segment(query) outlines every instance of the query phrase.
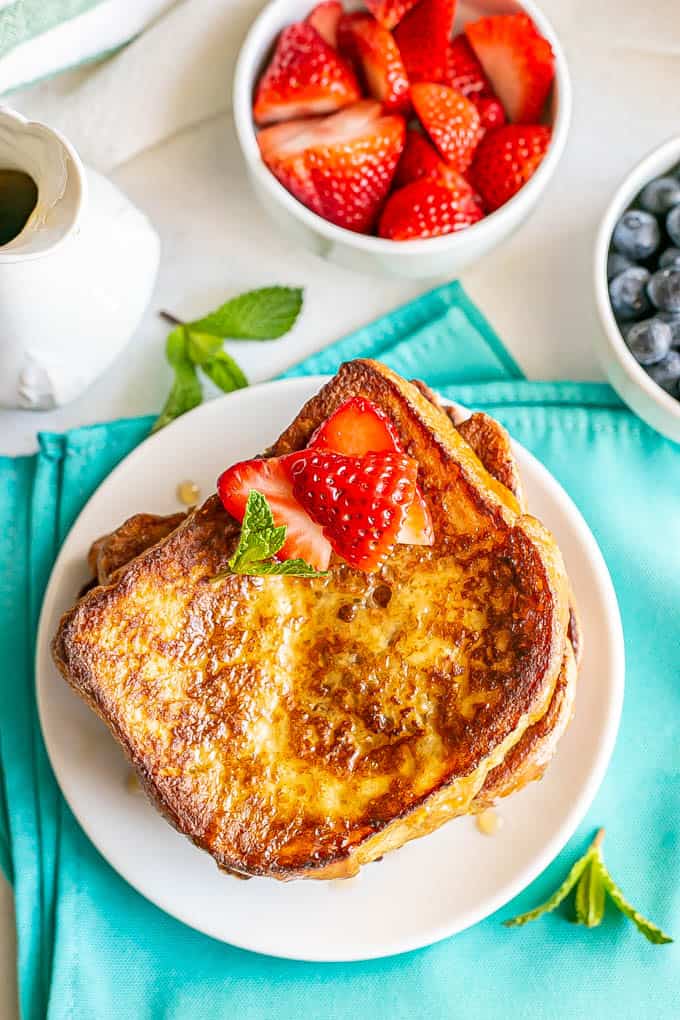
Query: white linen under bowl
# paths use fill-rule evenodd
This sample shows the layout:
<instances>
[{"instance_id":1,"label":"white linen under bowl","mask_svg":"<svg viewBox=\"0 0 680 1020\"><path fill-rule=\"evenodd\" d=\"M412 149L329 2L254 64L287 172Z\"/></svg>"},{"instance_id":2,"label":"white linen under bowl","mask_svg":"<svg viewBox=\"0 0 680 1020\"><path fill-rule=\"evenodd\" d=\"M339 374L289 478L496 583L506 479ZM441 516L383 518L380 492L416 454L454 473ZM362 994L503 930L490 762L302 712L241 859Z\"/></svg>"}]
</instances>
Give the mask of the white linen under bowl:
<instances>
[{"instance_id":1,"label":"white linen under bowl","mask_svg":"<svg viewBox=\"0 0 680 1020\"><path fill-rule=\"evenodd\" d=\"M528 0L468 0L459 5L454 28L457 33L465 23L487 15L524 11L531 16L540 32L549 40L555 53L556 75L547 118L554 132L546 157L532 178L508 203L473 226L456 233L436 238L398 242L352 232L328 222L297 201L278 181L261 160L252 115L252 101L257 80L278 34L285 26L305 18L314 5L314 0L272 0L255 20L242 47L235 71L233 102L236 130L255 192L262 205L285 232L319 255L346 267L389 276L416 279L443 275L453 277L506 239L528 218L552 176L565 146L571 114L571 86L566 60L553 28L538 7ZM364 6L356 0L344 0L348 10Z\"/></svg>"},{"instance_id":2,"label":"white linen under bowl","mask_svg":"<svg viewBox=\"0 0 680 1020\"><path fill-rule=\"evenodd\" d=\"M607 276L607 257L614 228L618 219L646 183L664 173L680 162L680 136L667 141L643 158L626 177L615 193L601 221L595 246L594 275L595 294L602 326L596 337L597 353L611 384L622 399L649 425L668 438L680 444L680 402L654 382L627 347L613 313L609 296Z\"/></svg>"}]
</instances>

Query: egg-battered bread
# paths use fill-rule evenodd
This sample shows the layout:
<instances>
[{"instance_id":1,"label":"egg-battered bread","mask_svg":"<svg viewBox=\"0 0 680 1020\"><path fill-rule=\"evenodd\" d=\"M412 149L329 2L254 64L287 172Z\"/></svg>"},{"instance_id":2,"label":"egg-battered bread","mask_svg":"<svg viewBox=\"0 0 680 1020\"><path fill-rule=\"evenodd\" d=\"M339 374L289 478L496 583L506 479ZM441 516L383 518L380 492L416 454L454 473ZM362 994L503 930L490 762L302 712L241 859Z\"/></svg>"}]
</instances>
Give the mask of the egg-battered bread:
<instances>
[{"instance_id":1,"label":"egg-battered bread","mask_svg":"<svg viewBox=\"0 0 680 1020\"><path fill-rule=\"evenodd\" d=\"M378 571L366 575L335 559L326 578L229 576L217 586L210 582L230 557L240 529L214 495L162 539L85 596L64 616L54 643L55 659L64 676L103 718L126 751L152 799L176 825L229 871L280 878L348 876L368 862L474 808L477 797L507 793L502 768L524 738L540 741L540 729L563 683L573 693L569 590L563 562L550 532L524 512L519 497L489 472L450 419L417 388L374 361L350 361L305 407L268 453L278 455L303 448L317 426L353 395L362 394L388 414L407 453L419 462L418 483L434 519L434 547L395 546Z\"/></svg>"}]
</instances>

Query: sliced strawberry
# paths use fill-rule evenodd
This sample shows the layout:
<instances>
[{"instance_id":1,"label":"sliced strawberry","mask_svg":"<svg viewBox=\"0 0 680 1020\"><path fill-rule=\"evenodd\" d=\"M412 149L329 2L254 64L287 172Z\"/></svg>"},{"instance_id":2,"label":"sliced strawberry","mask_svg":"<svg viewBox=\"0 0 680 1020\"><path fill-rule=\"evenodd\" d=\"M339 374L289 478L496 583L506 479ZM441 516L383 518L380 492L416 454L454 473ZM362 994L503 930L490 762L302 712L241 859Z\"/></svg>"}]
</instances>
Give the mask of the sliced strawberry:
<instances>
[{"instance_id":1,"label":"sliced strawberry","mask_svg":"<svg viewBox=\"0 0 680 1020\"><path fill-rule=\"evenodd\" d=\"M399 115L382 116L380 103L367 99L328 117L315 120L294 121L268 128L259 133L258 140L263 160L283 185L304 204L331 222L354 231L367 231L372 227L390 186L404 144L405 120Z\"/></svg>"},{"instance_id":2,"label":"sliced strawberry","mask_svg":"<svg viewBox=\"0 0 680 1020\"><path fill-rule=\"evenodd\" d=\"M510 120L517 123L534 123L540 120L554 76L554 56L550 43L539 34L532 20L524 14L488 16L466 26L465 32Z\"/></svg>"},{"instance_id":3,"label":"sliced strawberry","mask_svg":"<svg viewBox=\"0 0 680 1020\"><path fill-rule=\"evenodd\" d=\"M456 0L421 0L400 22L394 33L410 82L443 82L446 75L447 53L456 7Z\"/></svg>"},{"instance_id":4,"label":"sliced strawberry","mask_svg":"<svg viewBox=\"0 0 680 1020\"><path fill-rule=\"evenodd\" d=\"M253 113L257 125L270 124L298 117L330 113L360 99L360 89L355 75L351 68L321 36L311 24L299 23L285 28L279 38L274 54L257 87Z\"/></svg>"},{"instance_id":5,"label":"sliced strawberry","mask_svg":"<svg viewBox=\"0 0 680 1020\"><path fill-rule=\"evenodd\" d=\"M277 555L278 560L301 558L318 570L326 570L330 559L331 546L319 524L312 520L294 497L291 479L279 458L246 460L231 467L220 476L217 486L220 498L225 508L237 521L242 522L249 493L254 489L265 496L271 509L276 526L286 525L287 530L285 543Z\"/></svg>"},{"instance_id":6,"label":"sliced strawberry","mask_svg":"<svg viewBox=\"0 0 680 1020\"><path fill-rule=\"evenodd\" d=\"M325 449L350 456L362 456L368 453L391 451L399 453L403 452L395 429L387 416L373 403L360 394L343 403L314 433L307 447L311 449ZM433 545L434 537L430 513L420 490L416 487L414 500L407 512L396 539L400 544Z\"/></svg>"},{"instance_id":7,"label":"sliced strawberry","mask_svg":"<svg viewBox=\"0 0 680 1020\"><path fill-rule=\"evenodd\" d=\"M417 463L402 453L391 452L369 453L361 457L349 457L328 451L308 449L286 457L286 467L292 478L294 496L314 521L321 526L334 551L352 566L367 571L374 570L395 543L407 511L414 499L416 487Z\"/></svg>"},{"instance_id":8,"label":"sliced strawberry","mask_svg":"<svg viewBox=\"0 0 680 1020\"><path fill-rule=\"evenodd\" d=\"M373 403L361 395L357 395L344 403L314 432L306 448L324 449L350 456L360 457L369 452L401 451L396 431L386 415Z\"/></svg>"},{"instance_id":9,"label":"sliced strawberry","mask_svg":"<svg viewBox=\"0 0 680 1020\"><path fill-rule=\"evenodd\" d=\"M495 96L478 96L471 98L479 113L481 126L485 131L489 131L499 127L506 123L506 119L505 112L501 103Z\"/></svg>"},{"instance_id":10,"label":"sliced strawberry","mask_svg":"<svg viewBox=\"0 0 680 1020\"><path fill-rule=\"evenodd\" d=\"M462 172L471 164L475 149L483 134L479 114L475 106L459 92L444 85L422 83L412 86L411 95L414 108L423 126L443 157L453 168Z\"/></svg>"},{"instance_id":11,"label":"sliced strawberry","mask_svg":"<svg viewBox=\"0 0 680 1020\"><path fill-rule=\"evenodd\" d=\"M410 9L415 6L418 0L365 0L365 5L377 20L387 29L393 29Z\"/></svg>"},{"instance_id":12,"label":"sliced strawberry","mask_svg":"<svg viewBox=\"0 0 680 1020\"><path fill-rule=\"evenodd\" d=\"M497 98L480 62L474 52L466 36L462 34L452 40L448 48L445 84L459 91L475 105L479 111L482 127L488 130L502 125L505 121L505 114L502 106Z\"/></svg>"},{"instance_id":13,"label":"sliced strawberry","mask_svg":"<svg viewBox=\"0 0 680 1020\"><path fill-rule=\"evenodd\" d=\"M483 216L482 204L469 183L457 172L444 166L436 177L423 178L393 192L385 206L379 222L379 236L397 241L403 241L441 236L467 228L480 220Z\"/></svg>"},{"instance_id":14,"label":"sliced strawberry","mask_svg":"<svg viewBox=\"0 0 680 1020\"><path fill-rule=\"evenodd\" d=\"M444 83L460 92L468 98L477 95L492 95L493 91L486 75L466 36L462 34L455 37L449 44L447 51L446 77Z\"/></svg>"},{"instance_id":15,"label":"sliced strawberry","mask_svg":"<svg viewBox=\"0 0 680 1020\"><path fill-rule=\"evenodd\" d=\"M479 145L469 175L473 185L479 193L488 212L492 212L513 197L535 172L544 157L551 139L551 130L543 125L505 125L496 131L488 133Z\"/></svg>"},{"instance_id":16,"label":"sliced strawberry","mask_svg":"<svg viewBox=\"0 0 680 1020\"><path fill-rule=\"evenodd\" d=\"M419 179L435 175L442 164L441 158L435 148L419 130L411 128L407 131L404 149L394 179L394 188L399 188Z\"/></svg>"},{"instance_id":17,"label":"sliced strawberry","mask_svg":"<svg viewBox=\"0 0 680 1020\"><path fill-rule=\"evenodd\" d=\"M325 0L316 5L306 19L307 23L313 26L327 44L333 48L337 48L337 34L338 24L343 12L342 4L337 0Z\"/></svg>"},{"instance_id":18,"label":"sliced strawberry","mask_svg":"<svg viewBox=\"0 0 680 1020\"><path fill-rule=\"evenodd\" d=\"M391 112L404 112L410 107L408 78L397 46L391 33L369 14L365 13L343 15L338 28L338 45L343 54L360 65L370 94L382 103L385 110Z\"/></svg>"}]
</instances>

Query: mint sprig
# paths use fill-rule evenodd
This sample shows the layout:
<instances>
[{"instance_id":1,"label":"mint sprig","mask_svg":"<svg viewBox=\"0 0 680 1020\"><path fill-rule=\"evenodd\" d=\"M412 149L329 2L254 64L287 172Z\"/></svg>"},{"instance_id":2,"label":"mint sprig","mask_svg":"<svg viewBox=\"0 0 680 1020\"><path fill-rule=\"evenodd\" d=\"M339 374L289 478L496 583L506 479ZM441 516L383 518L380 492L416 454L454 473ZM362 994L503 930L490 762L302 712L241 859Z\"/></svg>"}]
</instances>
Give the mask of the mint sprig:
<instances>
[{"instance_id":1,"label":"mint sprig","mask_svg":"<svg viewBox=\"0 0 680 1020\"><path fill-rule=\"evenodd\" d=\"M586 853L575 863L564 881L547 901L530 911L504 922L507 927L524 925L556 909L575 888L575 922L590 928L598 926L603 920L606 895L610 898L619 911L632 921L640 932L653 944L669 944L674 940L641 914L627 901L605 866L602 850L605 829L600 829Z\"/></svg>"},{"instance_id":2,"label":"mint sprig","mask_svg":"<svg viewBox=\"0 0 680 1020\"><path fill-rule=\"evenodd\" d=\"M161 413L152 427L154 433L176 418L200 404L204 398L198 369L224 392L231 392L248 386L248 379L234 358L222 349L225 339L267 340L279 338L293 327L302 308L303 294L301 289L276 286L252 290L228 301L207 316L184 324L168 313L160 313L175 326L166 341L166 357L174 372L172 387Z\"/></svg>"},{"instance_id":3,"label":"mint sprig","mask_svg":"<svg viewBox=\"0 0 680 1020\"><path fill-rule=\"evenodd\" d=\"M285 542L287 527L275 525L271 509L264 495L256 490L249 491L238 547L228 562L228 568L214 576L211 582L216 583L233 574L262 576L269 575L281 575L307 577L325 576L325 572L319 572L302 559L291 559L279 561L272 558L281 550Z\"/></svg>"}]
</instances>

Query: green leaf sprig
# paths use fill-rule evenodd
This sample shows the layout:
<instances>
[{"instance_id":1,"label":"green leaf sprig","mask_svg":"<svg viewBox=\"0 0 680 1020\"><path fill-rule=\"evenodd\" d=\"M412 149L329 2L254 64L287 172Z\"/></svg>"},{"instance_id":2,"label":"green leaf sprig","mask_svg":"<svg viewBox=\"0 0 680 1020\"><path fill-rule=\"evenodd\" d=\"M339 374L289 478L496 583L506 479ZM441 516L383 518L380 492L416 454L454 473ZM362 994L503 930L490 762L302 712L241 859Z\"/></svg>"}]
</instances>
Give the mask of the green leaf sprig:
<instances>
[{"instance_id":1,"label":"green leaf sprig","mask_svg":"<svg viewBox=\"0 0 680 1020\"><path fill-rule=\"evenodd\" d=\"M302 289L274 286L250 291L231 299L206 316L184 324L168 313L160 313L175 326L166 340L166 357L174 372L173 384L162 410L151 430L155 433L173 420L201 403L203 396L199 370L224 392L230 392L248 386L248 380L235 359L222 349L225 339L270 340L280 338L294 326L302 307L303 295Z\"/></svg>"},{"instance_id":2,"label":"green leaf sprig","mask_svg":"<svg viewBox=\"0 0 680 1020\"><path fill-rule=\"evenodd\" d=\"M264 495L256 490L249 491L238 547L228 562L228 568L211 579L216 584L225 578L234 574L263 576L268 575L283 575L305 577L316 577L325 576L325 572L319 572L302 559L291 559L280 561L273 558L280 550L285 542L287 527L283 526L275 526L271 509Z\"/></svg>"},{"instance_id":3,"label":"green leaf sprig","mask_svg":"<svg viewBox=\"0 0 680 1020\"><path fill-rule=\"evenodd\" d=\"M597 927L603 919L607 894L619 911L632 921L640 932L653 944L669 944L674 940L641 914L626 900L605 866L602 849L605 830L601 828L587 851L573 866L564 881L547 901L530 911L504 922L505 926L521 926L555 910L575 888L575 922L590 928Z\"/></svg>"}]
</instances>

